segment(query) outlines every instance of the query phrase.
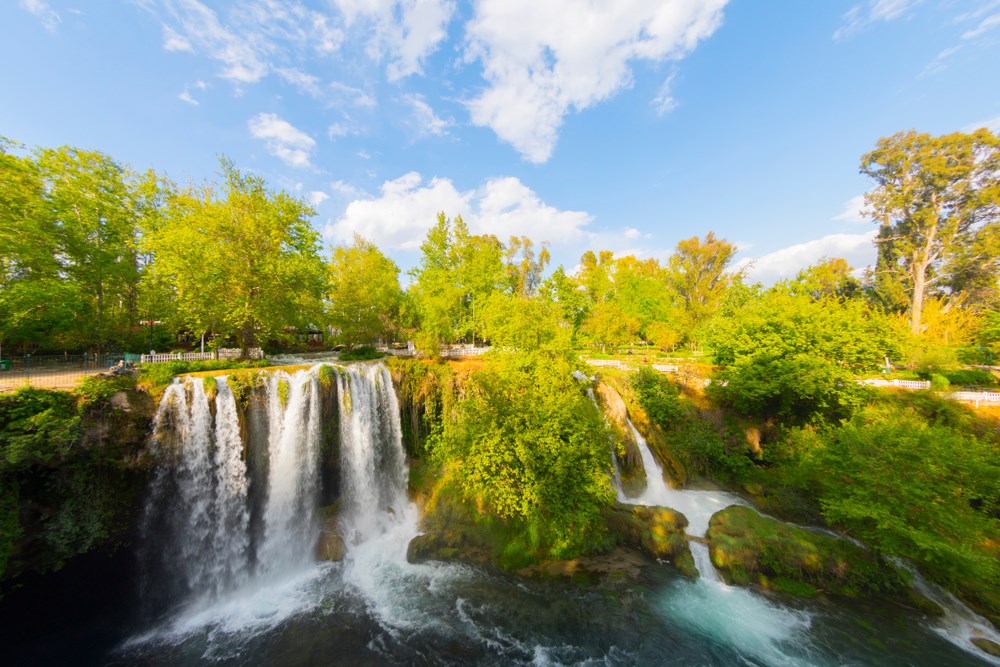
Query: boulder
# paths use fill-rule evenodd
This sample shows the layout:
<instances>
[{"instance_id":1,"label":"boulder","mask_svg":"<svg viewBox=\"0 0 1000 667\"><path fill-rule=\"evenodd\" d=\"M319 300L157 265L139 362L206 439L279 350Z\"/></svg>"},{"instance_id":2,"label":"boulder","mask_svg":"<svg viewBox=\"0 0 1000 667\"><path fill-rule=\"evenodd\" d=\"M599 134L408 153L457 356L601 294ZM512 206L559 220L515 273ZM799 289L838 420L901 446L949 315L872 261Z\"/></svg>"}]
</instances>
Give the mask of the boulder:
<instances>
[{"instance_id":1,"label":"boulder","mask_svg":"<svg viewBox=\"0 0 1000 667\"><path fill-rule=\"evenodd\" d=\"M969 640L977 647L988 654L996 657L1000 657L1000 644L984 637L974 637Z\"/></svg>"}]
</instances>

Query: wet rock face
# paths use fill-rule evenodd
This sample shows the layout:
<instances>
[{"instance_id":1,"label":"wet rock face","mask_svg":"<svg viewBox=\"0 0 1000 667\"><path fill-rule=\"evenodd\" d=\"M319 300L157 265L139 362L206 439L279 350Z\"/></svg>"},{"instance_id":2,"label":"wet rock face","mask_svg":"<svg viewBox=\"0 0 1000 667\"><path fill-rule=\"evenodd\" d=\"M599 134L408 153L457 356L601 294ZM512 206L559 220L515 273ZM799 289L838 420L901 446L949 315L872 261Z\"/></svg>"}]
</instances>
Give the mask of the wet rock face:
<instances>
[{"instance_id":1,"label":"wet rock face","mask_svg":"<svg viewBox=\"0 0 1000 667\"><path fill-rule=\"evenodd\" d=\"M975 637L970 639L971 642L980 649L989 654L996 657L1000 657L1000 644L988 639L980 637Z\"/></svg>"},{"instance_id":2,"label":"wet rock face","mask_svg":"<svg viewBox=\"0 0 1000 667\"><path fill-rule=\"evenodd\" d=\"M340 530L338 521L339 505L335 504L320 509L321 519L321 530L316 546L316 559L322 561L342 561L346 552L346 545Z\"/></svg>"},{"instance_id":3,"label":"wet rock face","mask_svg":"<svg viewBox=\"0 0 1000 667\"><path fill-rule=\"evenodd\" d=\"M684 530L689 522L684 515L674 510L663 507L619 505L608 512L607 521L609 531L615 540L624 546L636 549L656 559L670 561L685 575L693 578L698 576Z\"/></svg>"}]
</instances>

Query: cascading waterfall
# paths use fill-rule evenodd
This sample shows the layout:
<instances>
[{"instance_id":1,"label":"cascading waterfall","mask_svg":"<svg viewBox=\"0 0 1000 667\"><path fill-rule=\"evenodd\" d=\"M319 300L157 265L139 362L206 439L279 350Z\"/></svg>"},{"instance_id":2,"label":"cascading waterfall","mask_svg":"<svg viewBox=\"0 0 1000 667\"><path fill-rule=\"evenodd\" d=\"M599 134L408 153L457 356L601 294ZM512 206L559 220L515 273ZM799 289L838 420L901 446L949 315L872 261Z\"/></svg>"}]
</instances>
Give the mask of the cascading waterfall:
<instances>
[{"instance_id":1,"label":"cascading waterfall","mask_svg":"<svg viewBox=\"0 0 1000 667\"><path fill-rule=\"evenodd\" d=\"M246 451L236 401L226 377L215 377L214 410L201 378L174 383L164 392L154 424L154 455L159 461L144 515L145 553L155 577L177 588L169 598L181 598L190 608L203 608L251 584L292 576L313 564L313 550L319 532L315 512L318 483L318 463L321 428L318 383L315 373L301 372L291 375L276 373L267 378L264 400L268 425L265 474L253 479L245 459ZM250 493L255 486L261 495L259 535L252 530Z\"/></svg>"},{"instance_id":2,"label":"cascading waterfall","mask_svg":"<svg viewBox=\"0 0 1000 667\"><path fill-rule=\"evenodd\" d=\"M719 491L671 489L665 481L663 470L653 455L644 437L626 415L626 425L631 431L640 453L646 477L646 488L637 498L627 498L616 479L619 501L629 504L664 506L682 512L688 519L687 534L698 539L689 540L689 546L700 577L694 584L679 582L666 591L659 606L665 616L696 633L724 642L769 664L782 665L806 665L812 661L803 656L803 634L812 624L808 614L779 606L747 589L729 586L723 582L711 561L708 546L703 542L713 513L735 504L748 505L744 500L730 493Z\"/></svg>"},{"instance_id":3,"label":"cascading waterfall","mask_svg":"<svg viewBox=\"0 0 1000 667\"><path fill-rule=\"evenodd\" d=\"M399 409L388 370L382 364L370 366L354 366L338 376L338 393L340 397L340 414L341 456L344 512L342 522L348 543L356 545L381 535L398 522L397 514L408 509L409 502L406 496L407 471L399 417Z\"/></svg>"}]
</instances>

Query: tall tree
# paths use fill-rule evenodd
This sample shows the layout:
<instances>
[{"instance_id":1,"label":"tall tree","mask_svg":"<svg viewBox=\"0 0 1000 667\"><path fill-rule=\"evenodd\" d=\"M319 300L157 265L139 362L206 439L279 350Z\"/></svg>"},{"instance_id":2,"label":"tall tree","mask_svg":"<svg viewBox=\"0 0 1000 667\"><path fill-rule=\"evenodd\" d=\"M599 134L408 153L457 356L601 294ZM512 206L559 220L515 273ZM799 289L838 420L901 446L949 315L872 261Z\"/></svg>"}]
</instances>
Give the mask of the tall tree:
<instances>
[{"instance_id":1,"label":"tall tree","mask_svg":"<svg viewBox=\"0 0 1000 667\"><path fill-rule=\"evenodd\" d=\"M385 337L395 330L399 319L402 294L398 280L399 268L373 244L355 234L354 243L348 247L338 247L334 249L330 265L330 291L328 301L328 315L330 324L336 331L336 340L351 346L369 343Z\"/></svg>"},{"instance_id":2,"label":"tall tree","mask_svg":"<svg viewBox=\"0 0 1000 667\"><path fill-rule=\"evenodd\" d=\"M327 271L320 256L319 235L307 219L315 212L301 201L285 193L270 191L262 178L241 173L229 160L221 159L223 182L218 192L212 188L191 189L172 198L167 216L143 236L143 249L155 258L148 278L168 285L174 296L179 320L195 334L213 327L216 334L235 337L244 351L270 339L282 339L321 321Z\"/></svg>"},{"instance_id":3,"label":"tall tree","mask_svg":"<svg viewBox=\"0 0 1000 667\"><path fill-rule=\"evenodd\" d=\"M958 250L971 245L984 227L995 225L1000 219L1000 139L985 128L970 134L956 133L937 137L912 131L902 132L879 140L875 149L862 157L861 172L874 180L876 187L865 195L867 211L881 227L876 241L879 251L877 269L889 283L901 286L907 297L911 331L918 336L922 330L922 313L926 295L937 287L946 284Z\"/></svg>"},{"instance_id":4,"label":"tall tree","mask_svg":"<svg viewBox=\"0 0 1000 667\"><path fill-rule=\"evenodd\" d=\"M737 250L734 245L723 239L717 239L712 231L702 240L696 236L679 242L674 254L669 258L667 271L669 284L677 295L686 321L685 332L688 337L717 310L722 294L731 283L732 277L727 270Z\"/></svg>"}]
</instances>

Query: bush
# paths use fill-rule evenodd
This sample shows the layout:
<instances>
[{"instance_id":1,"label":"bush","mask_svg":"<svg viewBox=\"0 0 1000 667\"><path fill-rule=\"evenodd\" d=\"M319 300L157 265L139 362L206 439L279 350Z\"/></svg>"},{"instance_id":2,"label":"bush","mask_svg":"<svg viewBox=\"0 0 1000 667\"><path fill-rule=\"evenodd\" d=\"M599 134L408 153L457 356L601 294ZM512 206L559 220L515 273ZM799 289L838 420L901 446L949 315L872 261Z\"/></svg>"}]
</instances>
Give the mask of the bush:
<instances>
[{"instance_id":1,"label":"bush","mask_svg":"<svg viewBox=\"0 0 1000 667\"><path fill-rule=\"evenodd\" d=\"M792 424L802 424L817 421L836 421L850 417L863 403L865 393L847 370L823 359L801 354L779 357L760 353L738 360L718 375L709 388L709 394L746 416L765 419L777 418Z\"/></svg>"},{"instance_id":2,"label":"bush","mask_svg":"<svg viewBox=\"0 0 1000 667\"><path fill-rule=\"evenodd\" d=\"M997 379L993 374L988 371L979 369L959 369L957 370L951 370L941 371L941 375L945 377L951 385L966 386L995 386L997 383Z\"/></svg>"},{"instance_id":3,"label":"bush","mask_svg":"<svg viewBox=\"0 0 1000 667\"><path fill-rule=\"evenodd\" d=\"M0 395L0 473L36 464L54 464L67 454L81 434L80 417L76 410L74 396L68 392L47 390L25 387L13 393Z\"/></svg>"},{"instance_id":4,"label":"bush","mask_svg":"<svg viewBox=\"0 0 1000 667\"><path fill-rule=\"evenodd\" d=\"M369 346L362 346L344 352L339 355L339 360L344 361L354 361L379 359L386 356L374 348Z\"/></svg>"},{"instance_id":5,"label":"bush","mask_svg":"<svg viewBox=\"0 0 1000 667\"><path fill-rule=\"evenodd\" d=\"M515 553L506 554L502 560L521 563L526 552L539 557L567 558L584 553L601 543L604 530L603 511L613 499L609 475L608 434L601 416L571 375L573 361L565 356L545 353L496 353L489 355L486 368L470 376L463 397L454 408L454 421L445 420L440 430L432 434L428 444L434 462L443 469L453 469L458 484L467 501L479 506L481 512L499 518L519 534L508 541Z\"/></svg>"},{"instance_id":6,"label":"bush","mask_svg":"<svg viewBox=\"0 0 1000 667\"><path fill-rule=\"evenodd\" d=\"M675 384L658 372L648 367L643 366L631 379L631 384L642 407L653 421L662 427L666 427L675 422L683 416L684 410L680 403L679 393Z\"/></svg>"},{"instance_id":7,"label":"bush","mask_svg":"<svg viewBox=\"0 0 1000 667\"><path fill-rule=\"evenodd\" d=\"M270 362L263 360L250 361L228 360L178 361L144 364L140 368L138 384L155 387L169 385L176 376L196 372L250 368L260 368L268 366Z\"/></svg>"}]
</instances>

